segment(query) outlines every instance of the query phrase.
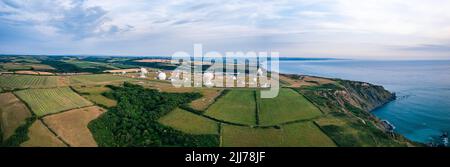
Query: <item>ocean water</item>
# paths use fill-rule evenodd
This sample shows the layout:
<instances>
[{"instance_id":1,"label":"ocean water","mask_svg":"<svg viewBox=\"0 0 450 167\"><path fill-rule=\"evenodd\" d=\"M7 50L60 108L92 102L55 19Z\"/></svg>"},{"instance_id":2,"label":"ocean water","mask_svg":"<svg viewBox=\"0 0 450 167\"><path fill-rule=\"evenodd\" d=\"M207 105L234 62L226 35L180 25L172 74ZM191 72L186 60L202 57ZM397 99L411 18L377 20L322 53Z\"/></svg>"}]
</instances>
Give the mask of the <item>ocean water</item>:
<instances>
[{"instance_id":1,"label":"ocean water","mask_svg":"<svg viewBox=\"0 0 450 167\"><path fill-rule=\"evenodd\" d=\"M349 60L325 60L321 61L280 61L280 71L283 73L302 74L344 79L362 81L384 86L388 90L397 94L398 99L372 112L380 118L388 120L396 127L396 131L401 134L414 141L426 143L439 136L444 132L450 132L450 61L371 61Z\"/></svg>"}]
</instances>

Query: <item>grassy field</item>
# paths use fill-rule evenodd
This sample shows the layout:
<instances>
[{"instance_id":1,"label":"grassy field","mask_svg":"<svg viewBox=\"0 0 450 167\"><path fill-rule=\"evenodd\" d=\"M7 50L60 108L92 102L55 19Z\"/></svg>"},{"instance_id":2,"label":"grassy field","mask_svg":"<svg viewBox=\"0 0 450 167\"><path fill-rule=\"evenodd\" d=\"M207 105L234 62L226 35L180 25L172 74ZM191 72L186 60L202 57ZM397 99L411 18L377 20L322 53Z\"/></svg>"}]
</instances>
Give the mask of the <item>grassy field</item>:
<instances>
[{"instance_id":1,"label":"grassy field","mask_svg":"<svg viewBox=\"0 0 450 167\"><path fill-rule=\"evenodd\" d=\"M216 122L203 117L181 109L174 109L176 110L172 111L163 117L158 120L161 124L168 126L186 133L193 134L218 134L218 123L216 123Z\"/></svg>"},{"instance_id":2,"label":"grassy field","mask_svg":"<svg viewBox=\"0 0 450 167\"><path fill-rule=\"evenodd\" d=\"M117 105L117 101L114 100L106 97L101 94L108 91L110 91L111 90L107 87L100 86L96 86L94 87L73 87L76 91L80 93L82 96L96 104L107 107L113 107Z\"/></svg>"},{"instance_id":3,"label":"grassy field","mask_svg":"<svg viewBox=\"0 0 450 167\"><path fill-rule=\"evenodd\" d=\"M283 146L290 147L336 147L336 144L325 134L313 123L311 122L304 122L300 123L295 123L287 125L282 126L283 132Z\"/></svg>"},{"instance_id":4,"label":"grassy field","mask_svg":"<svg viewBox=\"0 0 450 167\"><path fill-rule=\"evenodd\" d=\"M217 119L235 123L254 125L256 124L256 108L255 95L255 91L251 90L231 90L222 97L217 100L217 102L210 106L208 110L204 114L213 117Z\"/></svg>"},{"instance_id":5,"label":"grassy field","mask_svg":"<svg viewBox=\"0 0 450 167\"><path fill-rule=\"evenodd\" d=\"M70 84L73 85L103 85L117 83L121 83L127 81L131 81L134 79L124 77L116 76L109 74L97 74L95 75L79 75L71 76L70 79Z\"/></svg>"},{"instance_id":6,"label":"grassy field","mask_svg":"<svg viewBox=\"0 0 450 167\"><path fill-rule=\"evenodd\" d=\"M258 129L247 127L236 126L228 125L223 125L221 131L222 145L220 146L227 147L277 147L282 146L282 133L281 129L270 128L264 129Z\"/></svg>"},{"instance_id":7,"label":"grassy field","mask_svg":"<svg viewBox=\"0 0 450 167\"><path fill-rule=\"evenodd\" d=\"M16 94L30 106L32 111L38 116L43 116L49 114L55 113L66 110L88 106L93 104L92 103L80 96L74 92L69 88L55 88L53 89L31 89L23 90L15 92Z\"/></svg>"},{"instance_id":8,"label":"grassy field","mask_svg":"<svg viewBox=\"0 0 450 167\"><path fill-rule=\"evenodd\" d=\"M368 121L366 125L359 120L355 119L345 116L341 113L333 113L335 114L330 114L315 121L318 126L331 138L340 146L349 147L377 147L381 146L383 147L390 146L390 147L394 146L398 147L400 146L404 146L407 144L402 144L395 141L391 139L385 134L375 127Z\"/></svg>"},{"instance_id":9,"label":"grassy field","mask_svg":"<svg viewBox=\"0 0 450 167\"><path fill-rule=\"evenodd\" d=\"M3 69L8 70L14 71L17 70L31 70L32 68L32 67L25 65L21 63L4 63L0 64L1 65Z\"/></svg>"},{"instance_id":10,"label":"grassy field","mask_svg":"<svg viewBox=\"0 0 450 167\"><path fill-rule=\"evenodd\" d=\"M17 128L22 125L25 124L27 118L31 117L31 113L25 105L20 100L16 98L14 94L10 93L2 93L4 94L0 94L0 126L1 130L3 133L3 139L5 140L12 136Z\"/></svg>"},{"instance_id":11,"label":"grassy field","mask_svg":"<svg viewBox=\"0 0 450 167\"><path fill-rule=\"evenodd\" d=\"M260 125L274 125L291 121L311 119L321 115L320 109L318 109L304 97L293 90L285 88L282 88L276 98L266 99L261 99L257 96L260 102L259 121Z\"/></svg>"},{"instance_id":12,"label":"grassy field","mask_svg":"<svg viewBox=\"0 0 450 167\"><path fill-rule=\"evenodd\" d=\"M36 120L29 129L29 133L28 134L29 140L21 144L22 147L65 147L66 145L55 136L40 120Z\"/></svg>"},{"instance_id":13,"label":"grassy field","mask_svg":"<svg viewBox=\"0 0 450 167\"><path fill-rule=\"evenodd\" d=\"M96 147L97 145L90 131L87 127L88 123L96 118L100 115L105 112L105 110L95 106L91 106L93 107L88 107L84 108L71 110L66 112L48 116L43 118L43 120L48 127L52 130L72 147Z\"/></svg>"},{"instance_id":14,"label":"grassy field","mask_svg":"<svg viewBox=\"0 0 450 167\"><path fill-rule=\"evenodd\" d=\"M220 89L214 89L204 88L199 91L203 96L203 97L193 101L190 103L190 107L196 110L203 111L207 109L211 104L215 102L215 100L222 92L222 90Z\"/></svg>"},{"instance_id":15,"label":"grassy field","mask_svg":"<svg viewBox=\"0 0 450 167\"><path fill-rule=\"evenodd\" d=\"M22 88L45 88L56 87L58 86L57 77L58 76L41 76L21 75L0 75L0 87L7 89Z\"/></svg>"}]
</instances>

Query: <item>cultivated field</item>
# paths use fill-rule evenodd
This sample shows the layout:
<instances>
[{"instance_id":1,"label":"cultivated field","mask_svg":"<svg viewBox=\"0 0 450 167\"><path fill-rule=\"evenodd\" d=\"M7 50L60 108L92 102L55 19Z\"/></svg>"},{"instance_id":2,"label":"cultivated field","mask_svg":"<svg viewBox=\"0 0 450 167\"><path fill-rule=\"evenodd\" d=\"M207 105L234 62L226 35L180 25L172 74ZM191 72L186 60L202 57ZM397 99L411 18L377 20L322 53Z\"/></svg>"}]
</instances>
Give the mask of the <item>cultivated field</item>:
<instances>
[{"instance_id":1,"label":"cultivated field","mask_svg":"<svg viewBox=\"0 0 450 167\"><path fill-rule=\"evenodd\" d=\"M158 120L161 124L165 125L184 132L186 133L193 134L218 134L218 123L212 120L203 117L181 109L174 109L176 110L172 111L163 117Z\"/></svg>"},{"instance_id":2,"label":"cultivated field","mask_svg":"<svg viewBox=\"0 0 450 167\"><path fill-rule=\"evenodd\" d=\"M209 108L204 114L213 117L217 119L235 123L239 123L243 124L254 125L256 124L256 112L255 91L253 90L240 90L232 90L227 93L222 97L220 98L212 105Z\"/></svg>"},{"instance_id":3,"label":"cultivated field","mask_svg":"<svg viewBox=\"0 0 450 167\"><path fill-rule=\"evenodd\" d=\"M215 102L215 100L222 92L222 90L220 89L216 89L202 88L204 89L200 89L200 93L204 96L203 97L198 99L191 102L190 105L192 108L197 110L202 111L206 110L211 104Z\"/></svg>"},{"instance_id":4,"label":"cultivated field","mask_svg":"<svg viewBox=\"0 0 450 167\"><path fill-rule=\"evenodd\" d=\"M40 120L36 120L31 126L28 133L29 140L21 144L22 147L66 147L66 145L53 134Z\"/></svg>"},{"instance_id":5,"label":"cultivated field","mask_svg":"<svg viewBox=\"0 0 450 167\"><path fill-rule=\"evenodd\" d=\"M23 90L15 92L16 94L30 106L32 111L38 116L41 116L71 109L83 107L92 105L92 103L80 96L74 92L69 88L56 88L52 89L31 89Z\"/></svg>"},{"instance_id":6,"label":"cultivated field","mask_svg":"<svg viewBox=\"0 0 450 167\"><path fill-rule=\"evenodd\" d=\"M17 99L15 95L11 93L2 93L4 94L0 94L0 126L1 130L3 133L3 139L5 140L12 136L17 128L25 123L27 118L31 117L31 113L28 109L25 104L24 104L18 99Z\"/></svg>"},{"instance_id":7,"label":"cultivated field","mask_svg":"<svg viewBox=\"0 0 450 167\"><path fill-rule=\"evenodd\" d=\"M113 107L117 105L117 101L106 97L101 94L108 91L110 91L111 90L107 87L102 86L86 87L77 87L79 86L73 88L78 92L84 97L89 100L95 103L96 104L107 107Z\"/></svg>"},{"instance_id":8,"label":"cultivated field","mask_svg":"<svg viewBox=\"0 0 450 167\"><path fill-rule=\"evenodd\" d=\"M122 83L126 81L130 81L134 79L123 77L117 76L109 74L98 74L96 75L75 75L70 77L70 84L73 85L102 85L118 83Z\"/></svg>"},{"instance_id":9,"label":"cultivated field","mask_svg":"<svg viewBox=\"0 0 450 167\"><path fill-rule=\"evenodd\" d=\"M21 75L0 75L0 87L7 89L22 88L44 88L57 87L58 85L57 80L57 76L41 76Z\"/></svg>"},{"instance_id":10,"label":"cultivated field","mask_svg":"<svg viewBox=\"0 0 450 167\"><path fill-rule=\"evenodd\" d=\"M320 109L318 109L311 103L305 98L301 95L293 90L286 88L282 88L276 98L264 99L259 98L259 95L257 96L260 102L259 121L260 125L274 125L287 122L301 120L305 120L314 118L321 115Z\"/></svg>"},{"instance_id":11,"label":"cultivated field","mask_svg":"<svg viewBox=\"0 0 450 167\"><path fill-rule=\"evenodd\" d=\"M105 112L105 110L95 106L91 106L93 107L88 107L84 108L71 110L66 112L48 116L43 118L43 120L47 126L51 129L60 137L72 147L96 147L97 145L90 131L87 127L88 123L96 118L100 115Z\"/></svg>"}]
</instances>

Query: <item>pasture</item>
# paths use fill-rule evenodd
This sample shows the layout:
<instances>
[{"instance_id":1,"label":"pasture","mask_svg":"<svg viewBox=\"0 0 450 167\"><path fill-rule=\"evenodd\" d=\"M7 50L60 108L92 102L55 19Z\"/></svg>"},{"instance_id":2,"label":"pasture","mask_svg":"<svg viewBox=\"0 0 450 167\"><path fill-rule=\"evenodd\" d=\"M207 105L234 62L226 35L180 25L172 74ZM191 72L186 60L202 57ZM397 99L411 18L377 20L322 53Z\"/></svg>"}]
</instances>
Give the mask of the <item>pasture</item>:
<instances>
[{"instance_id":1,"label":"pasture","mask_svg":"<svg viewBox=\"0 0 450 167\"><path fill-rule=\"evenodd\" d=\"M88 87L79 87L77 86L73 88L84 97L89 100L95 103L96 104L106 107L113 107L117 105L117 101L106 97L101 94L108 91L110 91L111 90L107 87L102 86Z\"/></svg>"},{"instance_id":2,"label":"pasture","mask_svg":"<svg viewBox=\"0 0 450 167\"><path fill-rule=\"evenodd\" d=\"M45 88L56 87L58 86L57 77L58 76L42 76L22 75L0 75L0 87L4 88L5 89L26 88Z\"/></svg>"},{"instance_id":3,"label":"pasture","mask_svg":"<svg viewBox=\"0 0 450 167\"><path fill-rule=\"evenodd\" d=\"M95 106L91 106L93 107L89 107L71 110L66 112L52 115L44 117L43 120L47 126L51 129L68 144L73 147L96 147L97 145L90 131L87 127L88 123L96 118L106 111L105 110Z\"/></svg>"},{"instance_id":4,"label":"pasture","mask_svg":"<svg viewBox=\"0 0 450 167\"><path fill-rule=\"evenodd\" d=\"M259 115L259 125L274 125L293 121L302 120L306 120L314 118L322 115L319 109L311 103L304 97L298 93L291 89L285 88L281 88L278 96L274 98L264 99L260 98L259 93L257 96L259 103L260 108Z\"/></svg>"},{"instance_id":5,"label":"pasture","mask_svg":"<svg viewBox=\"0 0 450 167\"><path fill-rule=\"evenodd\" d=\"M25 147L66 147L66 145L53 134L40 120L36 120L31 126L28 133L29 140L21 144L20 146Z\"/></svg>"},{"instance_id":6,"label":"pasture","mask_svg":"<svg viewBox=\"0 0 450 167\"><path fill-rule=\"evenodd\" d=\"M283 146L290 147L336 147L336 144L325 134L313 123L311 122L302 122L300 123L295 123L282 126L283 134Z\"/></svg>"},{"instance_id":7,"label":"pasture","mask_svg":"<svg viewBox=\"0 0 450 167\"><path fill-rule=\"evenodd\" d=\"M14 134L16 129L20 126L24 124L25 124L27 118L31 117L31 113L28 109L14 94L10 93L2 93L4 94L0 94L0 126L1 130L3 133L3 139L5 140L7 139Z\"/></svg>"},{"instance_id":8,"label":"pasture","mask_svg":"<svg viewBox=\"0 0 450 167\"><path fill-rule=\"evenodd\" d=\"M42 116L67 110L77 108L84 107L92 105L92 103L80 96L74 92L70 88L64 87L66 88L42 89L31 89L23 90L15 92L16 96L17 95L28 104L33 112L38 116Z\"/></svg>"},{"instance_id":9,"label":"pasture","mask_svg":"<svg viewBox=\"0 0 450 167\"><path fill-rule=\"evenodd\" d=\"M227 125L223 125L221 131L221 138L222 142L221 146L226 147L277 147L282 146L282 130L273 128L254 128L239 126Z\"/></svg>"},{"instance_id":10,"label":"pasture","mask_svg":"<svg viewBox=\"0 0 450 167\"><path fill-rule=\"evenodd\" d=\"M203 117L184 110L177 108L159 119L158 122L164 125L168 126L186 133L193 134L218 134L218 123L212 120Z\"/></svg>"},{"instance_id":11,"label":"pasture","mask_svg":"<svg viewBox=\"0 0 450 167\"><path fill-rule=\"evenodd\" d=\"M256 112L255 91L251 90L239 89L241 90L232 90L228 92L214 103L209 108L205 113L205 115L221 120L236 123L251 125L256 125Z\"/></svg>"}]
</instances>

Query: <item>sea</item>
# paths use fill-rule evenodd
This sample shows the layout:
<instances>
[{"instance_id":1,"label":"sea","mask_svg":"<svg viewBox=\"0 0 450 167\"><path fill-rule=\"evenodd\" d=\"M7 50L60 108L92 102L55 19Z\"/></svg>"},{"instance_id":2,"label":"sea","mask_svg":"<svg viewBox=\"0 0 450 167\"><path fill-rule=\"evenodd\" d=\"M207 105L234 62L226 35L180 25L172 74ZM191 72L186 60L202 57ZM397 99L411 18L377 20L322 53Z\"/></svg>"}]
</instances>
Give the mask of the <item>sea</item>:
<instances>
[{"instance_id":1,"label":"sea","mask_svg":"<svg viewBox=\"0 0 450 167\"><path fill-rule=\"evenodd\" d=\"M373 111L374 114L381 119L387 120L396 127L395 131L414 141L424 143L428 143L436 139L445 132L450 132L450 61L435 60L399 61L349 60L281 60L279 72L283 73L311 75L367 82L381 86L390 91L396 93L397 99Z\"/></svg>"}]
</instances>

